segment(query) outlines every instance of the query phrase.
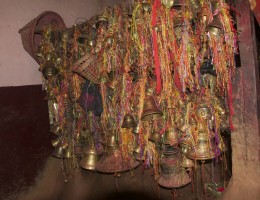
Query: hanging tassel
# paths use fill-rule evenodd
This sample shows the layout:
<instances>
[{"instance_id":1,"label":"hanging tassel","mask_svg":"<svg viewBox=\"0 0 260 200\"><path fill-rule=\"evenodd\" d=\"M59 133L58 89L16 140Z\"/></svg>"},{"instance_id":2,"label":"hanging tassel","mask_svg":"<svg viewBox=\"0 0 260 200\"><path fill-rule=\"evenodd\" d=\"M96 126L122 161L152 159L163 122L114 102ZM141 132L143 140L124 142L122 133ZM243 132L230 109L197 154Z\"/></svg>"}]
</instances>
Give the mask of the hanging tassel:
<instances>
[{"instance_id":1,"label":"hanging tassel","mask_svg":"<svg viewBox=\"0 0 260 200\"><path fill-rule=\"evenodd\" d=\"M159 60L158 47L157 34L155 30L156 22L156 18L157 12L156 14L157 9L160 5L160 2L157 0L155 0L153 5L152 12L152 28L153 26L152 34L153 44L154 58L155 66L156 84L156 92L158 95L160 94L162 89L161 76L160 62Z\"/></svg>"}]
</instances>

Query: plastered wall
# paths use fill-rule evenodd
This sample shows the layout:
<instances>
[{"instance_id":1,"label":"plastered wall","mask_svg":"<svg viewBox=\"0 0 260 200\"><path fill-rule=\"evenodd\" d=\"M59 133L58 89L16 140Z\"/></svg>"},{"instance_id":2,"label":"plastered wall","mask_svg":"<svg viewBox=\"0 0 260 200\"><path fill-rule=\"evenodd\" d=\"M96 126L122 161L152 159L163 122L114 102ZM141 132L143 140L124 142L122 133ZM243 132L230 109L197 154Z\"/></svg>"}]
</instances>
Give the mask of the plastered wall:
<instances>
[{"instance_id":1,"label":"plastered wall","mask_svg":"<svg viewBox=\"0 0 260 200\"><path fill-rule=\"evenodd\" d=\"M9 86L13 86L30 85L41 84L41 75L38 69L38 65L34 59L23 49L21 38L19 32L18 34L19 29L41 13L48 10L58 13L64 20L67 27L72 26L77 18L83 18L87 19L99 12L101 12L107 6L112 6L122 1L120 0L0 0L0 87Z\"/></svg>"}]
</instances>

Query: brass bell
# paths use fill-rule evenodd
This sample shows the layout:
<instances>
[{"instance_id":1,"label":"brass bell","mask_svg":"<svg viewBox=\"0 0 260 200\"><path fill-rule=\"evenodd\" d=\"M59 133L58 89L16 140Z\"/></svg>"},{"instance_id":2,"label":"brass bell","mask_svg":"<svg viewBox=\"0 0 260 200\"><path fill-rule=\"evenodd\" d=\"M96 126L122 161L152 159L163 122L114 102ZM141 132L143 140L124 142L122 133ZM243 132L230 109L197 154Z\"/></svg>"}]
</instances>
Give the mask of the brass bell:
<instances>
[{"instance_id":1,"label":"brass bell","mask_svg":"<svg viewBox=\"0 0 260 200\"><path fill-rule=\"evenodd\" d=\"M199 0L190 0L190 4L193 11L193 12L198 13L201 11L201 6Z\"/></svg>"},{"instance_id":2,"label":"brass bell","mask_svg":"<svg viewBox=\"0 0 260 200\"><path fill-rule=\"evenodd\" d=\"M109 17L107 11L106 11L101 15L99 15L97 21L96 26L97 30L100 26L107 28L109 24L108 17Z\"/></svg>"},{"instance_id":3,"label":"brass bell","mask_svg":"<svg viewBox=\"0 0 260 200\"><path fill-rule=\"evenodd\" d=\"M116 140L116 135L114 134L109 134L111 135L107 135L101 142L104 146L113 147L117 147L118 145L117 141Z\"/></svg>"},{"instance_id":4,"label":"brass bell","mask_svg":"<svg viewBox=\"0 0 260 200\"><path fill-rule=\"evenodd\" d=\"M137 134L141 133L140 132L140 124L136 125L138 126L133 127L132 132L132 133Z\"/></svg>"},{"instance_id":5,"label":"brass bell","mask_svg":"<svg viewBox=\"0 0 260 200\"><path fill-rule=\"evenodd\" d=\"M74 156L73 157L73 153L71 149L72 148L67 148L66 150L65 148L64 157L64 158L68 159L72 159Z\"/></svg>"},{"instance_id":6,"label":"brass bell","mask_svg":"<svg viewBox=\"0 0 260 200\"><path fill-rule=\"evenodd\" d=\"M140 154L142 153L142 149L140 145L136 144L134 148L133 153L134 158L138 161L140 161L144 160L144 157Z\"/></svg>"},{"instance_id":7,"label":"brass bell","mask_svg":"<svg viewBox=\"0 0 260 200\"><path fill-rule=\"evenodd\" d=\"M191 159L198 160L206 160L211 159L215 157L215 149L213 146L210 141L211 139L204 133L202 132L198 134L198 139L197 143L194 148L195 149L191 149L187 152L186 156Z\"/></svg>"},{"instance_id":8,"label":"brass bell","mask_svg":"<svg viewBox=\"0 0 260 200\"><path fill-rule=\"evenodd\" d=\"M183 167L187 169L190 169L194 167L194 161L190 159L185 156L183 156L182 164L182 168Z\"/></svg>"},{"instance_id":9,"label":"brass bell","mask_svg":"<svg viewBox=\"0 0 260 200\"><path fill-rule=\"evenodd\" d=\"M181 155L178 148L174 148L174 149L170 151L172 153L163 154L163 156L161 160L161 167L162 171L158 180L158 184L163 187L168 189L179 188L189 184L191 181L188 174L185 170L181 165L182 161Z\"/></svg>"},{"instance_id":10,"label":"brass bell","mask_svg":"<svg viewBox=\"0 0 260 200\"><path fill-rule=\"evenodd\" d=\"M121 127L124 128L131 128L136 126L136 125L133 115L129 114L126 114L124 117L123 122Z\"/></svg>"},{"instance_id":11,"label":"brass bell","mask_svg":"<svg viewBox=\"0 0 260 200\"><path fill-rule=\"evenodd\" d=\"M54 134L58 136L60 135L62 131L60 127L61 126L55 125L53 126L52 126L50 131Z\"/></svg>"},{"instance_id":12,"label":"brass bell","mask_svg":"<svg viewBox=\"0 0 260 200\"><path fill-rule=\"evenodd\" d=\"M142 3L142 7L145 12L150 12L151 10L151 6L148 2L144 1Z\"/></svg>"},{"instance_id":13,"label":"brass bell","mask_svg":"<svg viewBox=\"0 0 260 200\"><path fill-rule=\"evenodd\" d=\"M177 133L178 135L177 129L172 128L172 129L169 130L164 133L163 136L162 140L163 142L161 143L165 144L174 145L178 144L178 138Z\"/></svg>"},{"instance_id":14,"label":"brass bell","mask_svg":"<svg viewBox=\"0 0 260 200\"><path fill-rule=\"evenodd\" d=\"M215 16L210 24L207 25L206 30L210 33L216 36L220 35L222 31L222 25L217 16Z\"/></svg>"},{"instance_id":15,"label":"brass bell","mask_svg":"<svg viewBox=\"0 0 260 200\"><path fill-rule=\"evenodd\" d=\"M80 162L80 167L87 170L92 170L92 171L96 170L96 166L99 159L100 159L100 155L99 154L94 146L92 146L88 148L85 152L83 157Z\"/></svg>"},{"instance_id":16,"label":"brass bell","mask_svg":"<svg viewBox=\"0 0 260 200\"><path fill-rule=\"evenodd\" d=\"M42 73L45 78L47 79L53 77L58 74L58 69L56 68L54 63L52 59L52 55L51 54L47 54L46 61L46 63L42 69Z\"/></svg>"},{"instance_id":17,"label":"brass bell","mask_svg":"<svg viewBox=\"0 0 260 200\"><path fill-rule=\"evenodd\" d=\"M144 121L148 121L158 119L162 117L163 115L162 111L157 107L155 100L153 97L153 96L148 95L145 99L143 108L143 112L141 116L141 120Z\"/></svg>"},{"instance_id":18,"label":"brass bell","mask_svg":"<svg viewBox=\"0 0 260 200\"><path fill-rule=\"evenodd\" d=\"M55 147L60 143L60 138L58 138L56 139L51 141L52 146Z\"/></svg>"},{"instance_id":19,"label":"brass bell","mask_svg":"<svg viewBox=\"0 0 260 200\"><path fill-rule=\"evenodd\" d=\"M105 152L99 161L96 166L96 170L102 173L115 173L124 172L128 171L137 167L140 163L132 158L133 157L128 157L127 159L123 159L122 153L119 148L118 145L115 145L115 138L114 140L112 136L112 142L110 142L104 143L105 149L106 149Z\"/></svg>"},{"instance_id":20,"label":"brass bell","mask_svg":"<svg viewBox=\"0 0 260 200\"><path fill-rule=\"evenodd\" d=\"M162 136L161 135L159 132L153 132L149 133L149 137L148 135L150 141L154 143L161 143Z\"/></svg>"},{"instance_id":21,"label":"brass bell","mask_svg":"<svg viewBox=\"0 0 260 200\"><path fill-rule=\"evenodd\" d=\"M203 104L201 105L200 105L198 109L196 111L196 116L200 119L204 120L208 120L210 118L211 114L210 109L206 106L208 105Z\"/></svg>"},{"instance_id":22,"label":"brass bell","mask_svg":"<svg viewBox=\"0 0 260 200\"><path fill-rule=\"evenodd\" d=\"M54 157L59 158L61 158L59 159L64 158L65 152L64 148L62 146L58 145L59 146L56 146L54 151L52 155Z\"/></svg>"},{"instance_id":23,"label":"brass bell","mask_svg":"<svg viewBox=\"0 0 260 200\"><path fill-rule=\"evenodd\" d=\"M186 137L188 138L183 139L180 144L181 148L183 154L187 154L189 152L193 145L192 146L192 141L190 137Z\"/></svg>"}]
</instances>

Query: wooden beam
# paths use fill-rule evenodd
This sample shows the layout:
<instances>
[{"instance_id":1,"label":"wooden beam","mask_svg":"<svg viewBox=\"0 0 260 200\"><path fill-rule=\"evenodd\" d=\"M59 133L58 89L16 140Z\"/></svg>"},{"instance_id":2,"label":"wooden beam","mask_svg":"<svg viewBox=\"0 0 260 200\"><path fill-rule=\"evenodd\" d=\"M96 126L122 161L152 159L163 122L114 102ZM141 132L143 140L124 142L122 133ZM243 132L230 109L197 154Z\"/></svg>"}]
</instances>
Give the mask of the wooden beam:
<instances>
[{"instance_id":1,"label":"wooden beam","mask_svg":"<svg viewBox=\"0 0 260 200\"><path fill-rule=\"evenodd\" d=\"M231 133L232 157L232 178L222 199L234 199L238 200L247 199L259 199L260 195L260 154L259 115L259 95L260 91L259 84L259 75L257 59L256 37L253 16L250 7L249 1L245 0L237 0L235 6L236 10L242 15L237 19L239 35L239 45L241 61L241 67L237 69L233 78L233 98L235 113L233 120L233 123L236 129Z\"/></svg>"}]
</instances>

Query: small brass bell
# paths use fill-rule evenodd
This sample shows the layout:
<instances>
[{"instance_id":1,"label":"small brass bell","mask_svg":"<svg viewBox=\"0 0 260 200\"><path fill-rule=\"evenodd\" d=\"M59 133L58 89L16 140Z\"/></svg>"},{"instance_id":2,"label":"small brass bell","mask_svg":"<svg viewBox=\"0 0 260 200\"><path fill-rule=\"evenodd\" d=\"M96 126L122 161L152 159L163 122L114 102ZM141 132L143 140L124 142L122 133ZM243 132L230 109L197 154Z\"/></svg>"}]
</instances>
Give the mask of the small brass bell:
<instances>
[{"instance_id":1,"label":"small brass bell","mask_svg":"<svg viewBox=\"0 0 260 200\"><path fill-rule=\"evenodd\" d=\"M51 54L47 54L46 61L46 63L42 69L42 73L45 78L47 79L53 77L58 74L58 69L56 68L54 63L52 59L52 55Z\"/></svg>"},{"instance_id":2,"label":"small brass bell","mask_svg":"<svg viewBox=\"0 0 260 200\"><path fill-rule=\"evenodd\" d=\"M142 3L142 7L145 12L150 12L151 10L151 6L148 2L144 1Z\"/></svg>"},{"instance_id":3,"label":"small brass bell","mask_svg":"<svg viewBox=\"0 0 260 200\"><path fill-rule=\"evenodd\" d=\"M161 143L166 144L168 144L172 146L172 145L176 145L178 142L178 136L177 136L178 134L177 129L173 129L173 128L167 131L163 134L163 140L162 138L163 142Z\"/></svg>"},{"instance_id":4,"label":"small brass bell","mask_svg":"<svg viewBox=\"0 0 260 200\"><path fill-rule=\"evenodd\" d=\"M191 149L193 145L192 146L192 141L190 137L183 139L180 144L181 148L183 154L187 154Z\"/></svg>"},{"instance_id":5,"label":"small brass bell","mask_svg":"<svg viewBox=\"0 0 260 200\"><path fill-rule=\"evenodd\" d=\"M196 111L196 116L200 119L204 120L208 120L210 118L211 114L210 109L206 106L208 105L201 104L203 105L200 105L198 109Z\"/></svg>"},{"instance_id":6,"label":"small brass bell","mask_svg":"<svg viewBox=\"0 0 260 200\"><path fill-rule=\"evenodd\" d=\"M190 0L190 4L193 11L193 12L198 13L201 11L201 6L199 0Z\"/></svg>"},{"instance_id":7,"label":"small brass bell","mask_svg":"<svg viewBox=\"0 0 260 200\"><path fill-rule=\"evenodd\" d=\"M124 128L131 128L136 126L136 125L133 115L129 114L126 114L124 117L123 122L121 127Z\"/></svg>"},{"instance_id":8,"label":"small brass bell","mask_svg":"<svg viewBox=\"0 0 260 200\"><path fill-rule=\"evenodd\" d=\"M198 139L197 143L192 151L192 149L191 149L187 152L186 156L191 159L196 160L206 160L211 159L215 157L215 148L211 145L210 140L206 134L202 132L198 134Z\"/></svg>"},{"instance_id":9,"label":"small brass bell","mask_svg":"<svg viewBox=\"0 0 260 200\"><path fill-rule=\"evenodd\" d=\"M60 135L62 131L60 127L61 126L55 125L53 126L52 126L50 131L54 134L58 136Z\"/></svg>"},{"instance_id":10,"label":"small brass bell","mask_svg":"<svg viewBox=\"0 0 260 200\"><path fill-rule=\"evenodd\" d=\"M132 133L137 134L141 133L140 132L140 124L136 125L138 126L133 127L132 132Z\"/></svg>"},{"instance_id":11,"label":"small brass bell","mask_svg":"<svg viewBox=\"0 0 260 200\"><path fill-rule=\"evenodd\" d=\"M149 133L149 140L154 143L161 143L162 136L161 135L159 132L153 132Z\"/></svg>"},{"instance_id":12,"label":"small brass bell","mask_svg":"<svg viewBox=\"0 0 260 200\"><path fill-rule=\"evenodd\" d=\"M64 158L65 152L64 148L62 146L58 145L55 147L55 149L52 155L54 157L59 158L61 158L59 159Z\"/></svg>"},{"instance_id":13,"label":"small brass bell","mask_svg":"<svg viewBox=\"0 0 260 200\"><path fill-rule=\"evenodd\" d=\"M136 144L134 148L133 153L134 158L138 161L140 161L144 160L144 157L140 154L142 153L142 149L140 145Z\"/></svg>"},{"instance_id":14,"label":"small brass bell","mask_svg":"<svg viewBox=\"0 0 260 200\"><path fill-rule=\"evenodd\" d=\"M60 143L60 138L58 138L56 139L51 141L52 146L55 147Z\"/></svg>"},{"instance_id":15,"label":"small brass bell","mask_svg":"<svg viewBox=\"0 0 260 200\"><path fill-rule=\"evenodd\" d=\"M182 168L183 167L187 169L190 169L194 167L194 161L190 159L185 156L183 156L182 164Z\"/></svg>"},{"instance_id":16,"label":"small brass bell","mask_svg":"<svg viewBox=\"0 0 260 200\"><path fill-rule=\"evenodd\" d=\"M153 97L153 96L148 95L145 99L143 108L143 112L141 116L141 120L144 121L148 121L158 119L162 117L163 115L162 111L157 107L155 100Z\"/></svg>"},{"instance_id":17,"label":"small brass bell","mask_svg":"<svg viewBox=\"0 0 260 200\"><path fill-rule=\"evenodd\" d=\"M100 156L97 151L95 147L93 146L92 146L88 148L85 152L83 157L80 162L80 167L87 170L92 170L92 171L96 170L96 166L98 161L100 158Z\"/></svg>"},{"instance_id":18,"label":"small brass bell","mask_svg":"<svg viewBox=\"0 0 260 200\"><path fill-rule=\"evenodd\" d=\"M217 16L215 16L210 24L207 25L206 30L212 34L216 36L220 35L222 31L222 25Z\"/></svg>"},{"instance_id":19,"label":"small brass bell","mask_svg":"<svg viewBox=\"0 0 260 200\"><path fill-rule=\"evenodd\" d=\"M107 28L109 24L108 18L108 14L106 10L102 15L99 15L97 21L96 25L97 29L101 26Z\"/></svg>"},{"instance_id":20,"label":"small brass bell","mask_svg":"<svg viewBox=\"0 0 260 200\"><path fill-rule=\"evenodd\" d=\"M175 1L173 0L161 0L161 3L167 8L171 8L174 4Z\"/></svg>"},{"instance_id":21,"label":"small brass bell","mask_svg":"<svg viewBox=\"0 0 260 200\"><path fill-rule=\"evenodd\" d=\"M67 148L66 150L65 148L64 157L64 158L68 159L72 159L74 156L73 157L73 153L71 149L72 148Z\"/></svg>"}]
</instances>

